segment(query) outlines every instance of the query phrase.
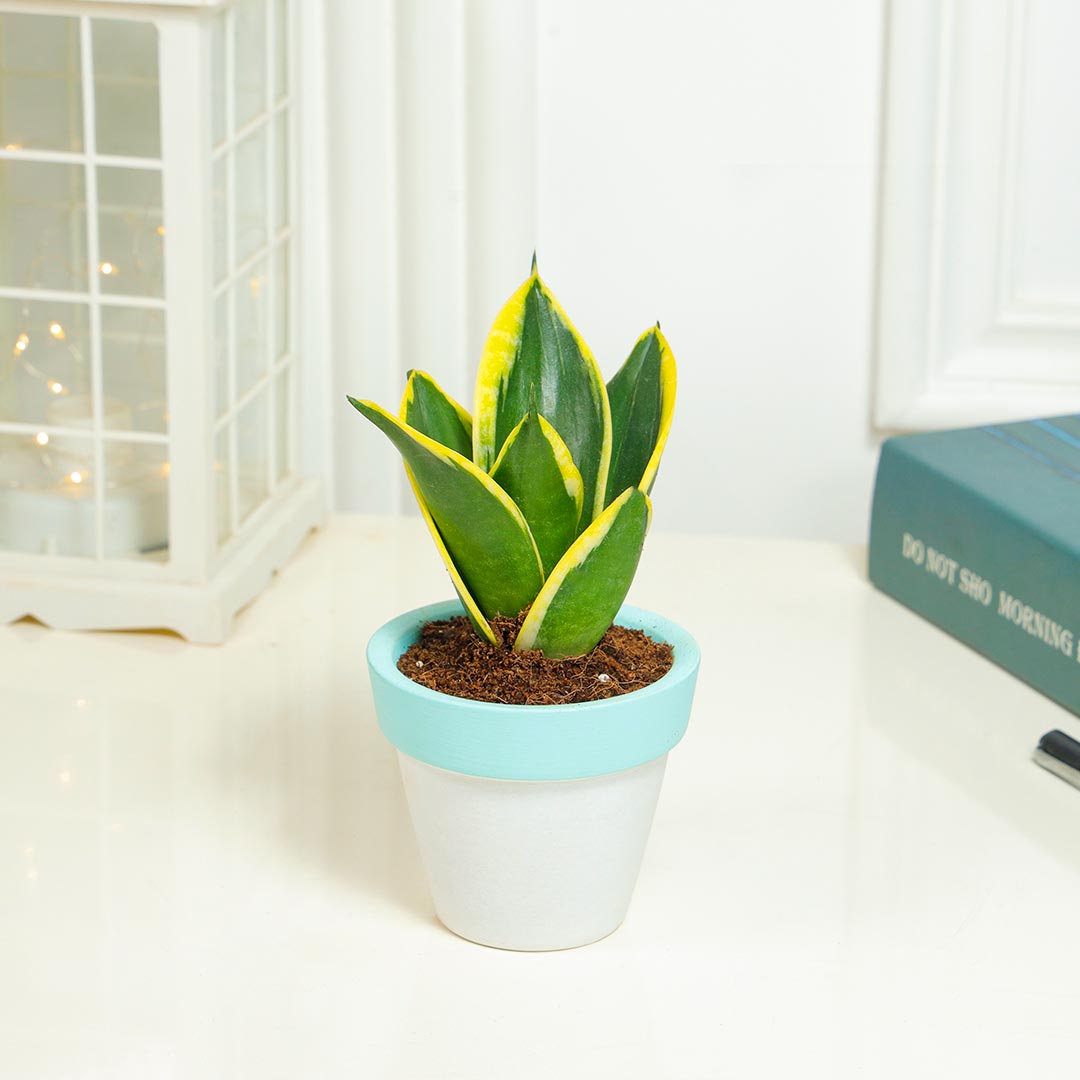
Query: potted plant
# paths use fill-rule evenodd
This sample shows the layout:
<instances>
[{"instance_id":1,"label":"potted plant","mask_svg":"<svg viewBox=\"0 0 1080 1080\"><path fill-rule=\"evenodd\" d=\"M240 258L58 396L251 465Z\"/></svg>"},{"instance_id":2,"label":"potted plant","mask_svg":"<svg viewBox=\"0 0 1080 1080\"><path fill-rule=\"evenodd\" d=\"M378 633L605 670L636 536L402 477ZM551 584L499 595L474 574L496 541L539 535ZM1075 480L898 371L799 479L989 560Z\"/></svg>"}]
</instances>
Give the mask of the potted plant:
<instances>
[{"instance_id":1,"label":"potted plant","mask_svg":"<svg viewBox=\"0 0 1080 1080\"><path fill-rule=\"evenodd\" d=\"M538 273L533 271L498 314L483 349L472 416L424 372L410 371L398 417L370 401L348 400L400 450L420 509L460 599L400 615L374 634L367 654L378 721L398 753L410 809L439 918L451 930L472 941L510 949L547 950L585 945L614 931L625 916L649 832L668 753L686 730L700 654L691 636L662 617L624 605L651 518L650 494L671 423L676 387L675 361L658 325L642 334L617 374L605 385L593 356ZM636 682L637 662L612 660L607 641L637 632L632 647L658 649L671 669L649 685L622 694L620 682ZM475 689L447 664L424 661L425 648L452 640L469 665ZM432 688L434 675L458 680L448 693ZM534 676L546 680L540 695L522 689Z\"/></svg>"}]
</instances>

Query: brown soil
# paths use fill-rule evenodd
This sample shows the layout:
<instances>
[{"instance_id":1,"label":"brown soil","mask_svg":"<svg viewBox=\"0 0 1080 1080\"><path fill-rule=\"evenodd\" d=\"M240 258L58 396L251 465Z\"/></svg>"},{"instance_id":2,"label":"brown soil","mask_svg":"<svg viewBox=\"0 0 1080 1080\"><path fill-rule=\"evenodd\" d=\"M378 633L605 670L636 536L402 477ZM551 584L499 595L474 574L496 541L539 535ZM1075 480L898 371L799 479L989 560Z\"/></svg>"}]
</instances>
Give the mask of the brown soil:
<instances>
[{"instance_id":1,"label":"brown soil","mask_svg":"<svg viewBox=\"0 0 1080 1080\"><path fill-rule=\"evenodd\" d=\"M525 613L515 618L497 617L490 622L503 644L493 645L479 637L465 616L425 624L418 640L398 659L398 670L414 681L439 692L474 700L512 704L549 705L585 702L621 695L653 683L671 668L674 656L671 644L655 642L641 631L612 625L592 652L582 657L551 660L538 651L515 652L511 646Z\"/></svg>"}]
</instances>

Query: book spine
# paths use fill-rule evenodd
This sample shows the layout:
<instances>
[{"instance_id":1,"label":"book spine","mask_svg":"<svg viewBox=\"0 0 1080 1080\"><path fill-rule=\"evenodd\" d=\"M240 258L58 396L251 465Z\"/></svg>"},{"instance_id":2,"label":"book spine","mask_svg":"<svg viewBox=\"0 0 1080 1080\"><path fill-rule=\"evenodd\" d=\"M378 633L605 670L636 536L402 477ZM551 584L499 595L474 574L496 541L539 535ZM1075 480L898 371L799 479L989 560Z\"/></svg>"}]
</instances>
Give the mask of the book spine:
<instances>
[{"instance_id":1,"label":"book spine","mask_svg":"<svg viewBox=\"0 0 1080 1080\"><path fill-rule=\"evenodd\" d=\"M901 437L884 443L873 498L868 573L874 585L1072 711L1080 715L1080 565L1074 554L1057 547L1011 512L1007 505L984 497L910 453Z\"/></svg>"}]
</instances>

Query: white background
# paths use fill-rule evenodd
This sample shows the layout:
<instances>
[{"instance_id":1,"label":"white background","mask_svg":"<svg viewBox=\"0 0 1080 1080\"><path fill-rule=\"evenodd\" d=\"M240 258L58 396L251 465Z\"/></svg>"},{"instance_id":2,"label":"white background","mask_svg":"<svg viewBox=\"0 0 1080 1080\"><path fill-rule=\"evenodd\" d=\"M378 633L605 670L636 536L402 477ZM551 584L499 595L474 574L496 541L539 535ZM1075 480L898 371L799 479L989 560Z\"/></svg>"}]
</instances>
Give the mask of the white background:
<instances>
[{"instance_id":1,"label":"white background","mask_svg":"<svg viewBox=\"0 0 1080 1080\"><path fill-rule=\"evenodd\" d=\"M641 330L659 318L680 366L676 422L654 496L660 528L854 539L865 535L876 447L871 421L873 272L883 10L878 0L757 0L741 3L547 0L468 2L327 0L335 337L334 409L337 503L342 509L384 511L408 507L394 450L343 403L346 392L396 406L408 367L427 368L469 404L480 344L498 307L524 277L535 245L543 272L610 377Z\"/></svg>"},{"instance_id":2,"label":"white background","mask_svg":"<svg viewBox=\"0 0 1080 1080\"><path fill-rule=\"evenodd\" d=\"M997 177L1039 131L1075 128L1070 95L1044 93L1072 70L1061 32L1042 32L1069 18L1062 0L902 0L887 30L884 0L625 0L327 0L335 350L333 423L338 507L381 511L411 508L394 451L343 404L346 392L396 405L409 367L428 369L467 404L484 333L500 304L525 275L534 246L544 274L610 376L639 332L659 318L680 363L680 396L671 441L654 495L660 528L738 534L865 539L876 453L885 429L944 426L1080 407L1076 338L1062 334L1059 312L1005 331L1010 350L974 367L938 333L966 315L1003 249L994 229L1008 227L1027 276L1053 271L1056 247L1043 241L1080 209L1071 170L1039 167L1054 183L1038 196L1049 217L1009 213L1008 183L969 197L964 177ZM878 197L883 145L886 149L885 250L881 349L876 348ZM980 308L967 333L980 343L990 324ZM893 97L882 105L886 53ZM1007 58L1039 52L1020 67Z\"/></svg>"}]
</instances>

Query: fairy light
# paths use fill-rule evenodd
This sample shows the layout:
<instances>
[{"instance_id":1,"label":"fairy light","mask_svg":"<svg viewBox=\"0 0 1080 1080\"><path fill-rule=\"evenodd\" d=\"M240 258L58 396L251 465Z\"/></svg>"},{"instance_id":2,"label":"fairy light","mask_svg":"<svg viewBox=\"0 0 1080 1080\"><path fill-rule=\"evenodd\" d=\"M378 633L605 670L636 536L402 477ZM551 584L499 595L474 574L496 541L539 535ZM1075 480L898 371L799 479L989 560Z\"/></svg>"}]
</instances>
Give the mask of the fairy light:
<instances>
[{"instance_id":1,"label":"fairy light","mask_svg":"<svg viewBox=\"0 0 1080 1080\"><path fill-rule=\"evenodd\" d=\"M44 370L37 359L39 353L48 358L61 351L66 351L79 364L85 365L87 361L78 345L85 333L85 328L78 325L72 327L73 340L69 339L67 329L69 325L56 318L43 320L40 324L33 318L30 303L23 303L21 310L22 320L34 328L35 336L32 343L28 330L19 332L13 342L12 351L15 365L22 368L30 378L39 380L49 395L57 398L70 395L72 391L70 387ZM74 489L88 487L93 474L84 466L64 474L61 467L54 476L69 486L68 497L78 498ZM44 451L41 458L44 465L51 470L55 465L45 448L51 449L52 439L48 431L29 429L26 438ZM102 276L113 280L122 275L122 268L110 259L103 259L97 263L97 270ZM41 347L45 328L51 339L62 346L54 351ZM71 783L72 772L63 768L58 777L62 786ZM159 466L161 478L169 478L171 464L164 462ZM0 144L7 151L23 150L22 146L16 143ZM257 278L252 283L253 293L257 296L263 282ZM161 224L155 227L151 226L159 237L165 237L165 226ZM140 264L137 259L129 269L139 277ZM86 699L78 699L77 704L81 709L86 706ZM144 406L160 408L161 402ZM37 344L33 353L29 352L31 344Z\"/></svg>"},{"instance_id":2,"label":"fairy light","mask_svg":"<svg viewBox=\"0 0 1080 1080\"><path fill-rule=\"evenodd\" d=\"M23 149L22 145L17 143L9 143L4 146L4 149L8 151L18 151Z\"/></svg>"}]
</instances>

